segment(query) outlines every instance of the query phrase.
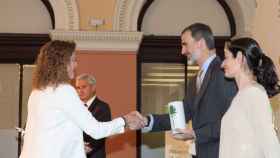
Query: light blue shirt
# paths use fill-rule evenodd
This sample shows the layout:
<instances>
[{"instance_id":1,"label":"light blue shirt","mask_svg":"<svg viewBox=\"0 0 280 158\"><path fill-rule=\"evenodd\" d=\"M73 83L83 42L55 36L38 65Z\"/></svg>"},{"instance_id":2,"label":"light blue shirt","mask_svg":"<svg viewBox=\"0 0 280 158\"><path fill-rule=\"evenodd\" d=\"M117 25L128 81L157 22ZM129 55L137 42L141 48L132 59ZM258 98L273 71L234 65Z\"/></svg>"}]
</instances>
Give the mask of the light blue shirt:
<instances>
[{"instance_id":1,"label":"light blue shirt","mask_svg":"<svg viewBox=\"0 0 280 158\"><path fill-rule=\"evenodd\" d=\"M204 78L206 73L211 62L215 59L216 55L213 55L209 57L203 64L201 68L202 72L201 77L203 81Z\"/></svg>"}]
</instances>

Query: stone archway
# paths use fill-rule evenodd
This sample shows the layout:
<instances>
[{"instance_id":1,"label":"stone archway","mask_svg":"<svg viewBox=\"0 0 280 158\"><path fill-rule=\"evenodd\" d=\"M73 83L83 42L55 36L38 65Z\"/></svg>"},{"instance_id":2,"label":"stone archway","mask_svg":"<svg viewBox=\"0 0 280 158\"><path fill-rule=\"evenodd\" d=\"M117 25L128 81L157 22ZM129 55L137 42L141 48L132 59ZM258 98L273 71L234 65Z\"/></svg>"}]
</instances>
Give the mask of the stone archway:
<instances>
[{"instance_id":1,"label":"stone archway","mask_svg":"<svg viewBox=\"0 0 280 158\"><path fill-rule=\"evenodd\" d=\"M137 31L137 22L140 11L144 3L144 0L116 0L115 10L114 11L115 13L113 19L113 30L111 31ZM53 28L60 30L79 30L79 12L77 4L78 3L74 0L48 0L51 5L46 7L52 7L52 9L48 9L53 11L55 22L55 27Z\"/></svg>"},{"instance_id":2,"label":"stone archway","mask_svg":"<svg viewBox=\"0 0 280 158\"><path fill-rule=\"evenodd\" d=\"M145 0L116 0L115 15L113 19L113 31L137 31L137 22L140 12Z\"/></svg>"},{"instance_id":3,"label":"stone archway","mask_svg":"<svg viewBox=\"0 0 280 158\"><path fill-rule=\"evenodd\" d=\"M234 15L236 23L236 30L237 28L236 36L247 36L252 34L252 27L255 14L256 14L257 2L256 0L237 0L233 1L229 0L226 0L226 1L230 7Z\"/></svg>"},{"instance_id":4,"label":"stone archway","mask_svg":"<svg viewBox=\"0 0 280 158\"><path fill-rule=\"evenodd\" d=\"M54 28L58 30L79 30L79 14L78 7L76 1L77 0L49 0L49 2L51 5L54 15L55 22L55 26Z\"/></svg>"}]
</instances>

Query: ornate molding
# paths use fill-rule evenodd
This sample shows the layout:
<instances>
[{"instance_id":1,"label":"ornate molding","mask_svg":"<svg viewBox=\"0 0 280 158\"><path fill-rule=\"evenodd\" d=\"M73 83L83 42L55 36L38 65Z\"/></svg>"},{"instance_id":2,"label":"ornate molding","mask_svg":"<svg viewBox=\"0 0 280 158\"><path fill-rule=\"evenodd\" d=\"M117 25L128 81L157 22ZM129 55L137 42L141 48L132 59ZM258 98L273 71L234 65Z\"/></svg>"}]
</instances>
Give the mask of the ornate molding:
<instances>
[{"instance_id":1,"label":"ornate molding","mask_svg":"<svg viewBox=\"0 0 280 158\"><path fill-rule=\"evenodd\" d=\"M79 30L79 14L78 7L76 1L77 0L49 0L53 8L55 19L55 29L72 30Z\"/></svg>"},{"instance_id":2,"label":"ornate molding","mask_svg":"<svg viewBox=\"0 0 280 158\"><path fill-rule=\"evenodd\" d=\"M67 31L57 30L53 30L50 32L50 36L52 40L66 40L75 41L77 44L77 49L80 50L97 50L118 51L132 51L137 52L139 48L140 43L142 39L143 33L141 32L101 32L79 31Z\"/></svg>"},{"instance_id":3,"label":"ornate molding","mask_svg":"<svg viewBox=\"0 0 280 158\"><path fill-rule=\"evenodd\" d=\"M116 0L116 5L113 21L113 31L137 31L137 21L142 7L144 3L144 0Z\"/></svg>"}]
</instances>

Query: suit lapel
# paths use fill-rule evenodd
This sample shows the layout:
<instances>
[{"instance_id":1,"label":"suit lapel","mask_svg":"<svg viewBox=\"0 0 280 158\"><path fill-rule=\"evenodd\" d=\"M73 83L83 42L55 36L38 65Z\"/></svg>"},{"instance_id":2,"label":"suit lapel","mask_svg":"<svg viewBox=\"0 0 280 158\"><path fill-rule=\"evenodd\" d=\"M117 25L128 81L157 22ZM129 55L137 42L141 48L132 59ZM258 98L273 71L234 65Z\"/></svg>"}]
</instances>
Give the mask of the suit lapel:
<instances>
[{"instance_id":1,"label":"suit lapel","mask_svg":"<svg viewBox=\"0 0 280 158\"><path fill-rule=\"evenodd\" d=\"M98 98L96 97L90 106L88 110L93 113L94 113L94 112L96 109L98 102Z\"/></svg>"},{"instance_id":2,"label":"suit lapel","mask_svg":"<svg viewBox=\"0 0 280 158\"><path fill-rule=\"evenodd\" d=\"M212 73L214 69L214 67L219 59L216 57L210 64L208 68L204 78L202 84L200 88L200 91L198 92L196 98L195 96L194 107L198 108L199 103L201 100L201 99L205 93L206 90L208 86L209 82L211 79L213 73Z\"/></svg>"}]
</instances>

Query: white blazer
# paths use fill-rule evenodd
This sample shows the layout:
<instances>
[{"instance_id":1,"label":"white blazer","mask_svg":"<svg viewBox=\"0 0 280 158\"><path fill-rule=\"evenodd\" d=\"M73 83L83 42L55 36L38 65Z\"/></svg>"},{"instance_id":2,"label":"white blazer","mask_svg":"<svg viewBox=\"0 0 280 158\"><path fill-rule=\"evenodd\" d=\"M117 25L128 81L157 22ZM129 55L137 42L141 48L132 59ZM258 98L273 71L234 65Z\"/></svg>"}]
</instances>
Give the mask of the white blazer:
<instances>
[{"instance_id":1,"label":"white blazer","mask_svg":"<svg viewBox=\"0 0 280 158\"><path fill-rule=\"evenodd\" d=\"M109 122L99 122L94 118L83 104L75 90L71 85L63 84L54 89L53 87L48 87L43 90L34 90L32 91L28 101L28 115L26 128L26 132L24 138L23 148L21 153L20 158L86 158L84 149L83 136L82 132L84 131L95 139L103 138L112 135L124 132L125 121L120 117Z\"/></svg>"}]
</instances>

